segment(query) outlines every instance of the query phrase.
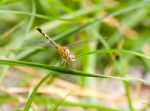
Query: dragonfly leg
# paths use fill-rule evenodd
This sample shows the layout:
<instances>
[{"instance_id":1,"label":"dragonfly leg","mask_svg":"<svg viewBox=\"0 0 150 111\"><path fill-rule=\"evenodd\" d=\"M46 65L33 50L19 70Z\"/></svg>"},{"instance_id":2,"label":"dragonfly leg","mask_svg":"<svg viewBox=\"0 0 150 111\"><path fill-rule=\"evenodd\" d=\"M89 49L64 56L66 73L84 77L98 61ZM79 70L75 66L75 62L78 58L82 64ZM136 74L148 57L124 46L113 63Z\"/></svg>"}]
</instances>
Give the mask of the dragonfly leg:
<instances>
[{"instance_id":1,"label":"dragonfly leg","mask_svg":"<svg viewBox=\"0 0 150 111\"><path fill-rule=\"evenodd\" d=\"M62 66L66 67L64 66L70 66L70 62L67 60L66 60L61 63L61 67Z\"/></svg>"},{"instance_id":2,"label":"dragonfly leg","mask_svg":"<svg viewBox=\"0 0 150 111\"><path fill-rule=\"evenodd\" d=\"M60 61L60 62L59 66L63 66L64 65L64 61Z\"/></svg>"}]
</instances>

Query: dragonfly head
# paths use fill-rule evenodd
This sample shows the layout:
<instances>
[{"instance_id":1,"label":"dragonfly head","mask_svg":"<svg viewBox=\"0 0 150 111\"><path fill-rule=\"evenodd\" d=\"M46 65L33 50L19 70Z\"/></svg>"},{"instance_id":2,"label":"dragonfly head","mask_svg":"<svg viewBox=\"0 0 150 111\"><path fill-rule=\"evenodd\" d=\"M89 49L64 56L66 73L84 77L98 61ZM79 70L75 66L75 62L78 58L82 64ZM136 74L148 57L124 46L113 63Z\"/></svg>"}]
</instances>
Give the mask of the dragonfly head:
<instances>
[{"instance_id":1,"label":"dragonfly head","mask_svg":"<svg viewBox=\"0 0 150 111\"><path fill-rule=\"evenodd\" d=\"M74 54L69 54L69 60L71 61L75 61L75 57Z\"/></svg>"}]
</instances>

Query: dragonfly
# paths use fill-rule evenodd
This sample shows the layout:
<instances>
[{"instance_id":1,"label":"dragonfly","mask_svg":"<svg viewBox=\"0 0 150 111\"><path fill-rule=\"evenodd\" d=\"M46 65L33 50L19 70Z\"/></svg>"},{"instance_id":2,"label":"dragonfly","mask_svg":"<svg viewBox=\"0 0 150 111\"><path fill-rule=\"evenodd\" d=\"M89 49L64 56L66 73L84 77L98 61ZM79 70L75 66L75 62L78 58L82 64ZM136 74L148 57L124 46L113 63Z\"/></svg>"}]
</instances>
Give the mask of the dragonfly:
<instances>
[{"instance_id":1,"label":"dragonfly","mask_svg":"<svg viewBox=\"0 0 150 111\"><path fill-rule=\"evenodd\" d=\"M58 52L63 61L63 64L68 64L69 66L70 63L75 61L75 55L70 51L68 47L62 46L53 41L50 36L45 33L41 28L37 27L36 26L37 31L43 35L49 42L51 46L55 48Z\"/></svg>"}]
</instances>

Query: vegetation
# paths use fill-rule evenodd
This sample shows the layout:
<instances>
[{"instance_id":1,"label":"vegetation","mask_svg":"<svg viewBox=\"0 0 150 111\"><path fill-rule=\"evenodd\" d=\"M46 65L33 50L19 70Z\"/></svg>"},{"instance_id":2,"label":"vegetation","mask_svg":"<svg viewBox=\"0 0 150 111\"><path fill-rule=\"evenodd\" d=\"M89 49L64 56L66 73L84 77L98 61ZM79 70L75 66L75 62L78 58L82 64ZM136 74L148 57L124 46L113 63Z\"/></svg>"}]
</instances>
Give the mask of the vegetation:
<instances>
[{"instance_id":1,"label":"vegetation","mask_svg":"<svg viewBox=\"0 0 150 111\"><path fill-rule=\"evenodd\" d=\"M150 97L149 93L150 87L150 36L149 32L150 28L150 0L1 0L0 3L0 80L0 110L5 111L65 111L146 111L150 110ZM42 31L50 36L53 41L49 41L44 37ZM75 55L75 61L71 61L68 54ZM42 28L37 30L36 27ZM52 42L56 42L57 46Z\"/></svg>"}]
</instances>

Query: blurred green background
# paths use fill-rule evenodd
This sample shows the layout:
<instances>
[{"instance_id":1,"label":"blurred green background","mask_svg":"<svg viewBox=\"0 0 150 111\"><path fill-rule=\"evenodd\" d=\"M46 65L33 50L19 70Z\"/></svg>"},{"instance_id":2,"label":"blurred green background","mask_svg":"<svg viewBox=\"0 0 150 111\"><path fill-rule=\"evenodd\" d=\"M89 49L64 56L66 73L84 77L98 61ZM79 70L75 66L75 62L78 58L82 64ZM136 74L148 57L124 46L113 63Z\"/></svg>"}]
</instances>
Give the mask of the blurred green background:
<instances>
[{"instance_id":1,"label":"blurred green background","mask_svg":"<svg viewBox=\"0 0 150 111\"><path fill-rule=\"evenodd\" d=\"M30 111L150 111L150 55L150 0L0 0L0 60L8 60L12 60L19 64L18 61L25 61L37 64L45 64L51 66L56 66L57 73L54 72L42 67L33 68L27 66L33 66L28 64L25 68L20 65L15 65L11 66L11 61L7 61L7 65L2 65L3 61L0 61L0 111L18 111L22 110L27 111L30 109ZM42 28L44 32L48 34L55 42L61 46L67 46L76 58L76 62L71 62L69 66L62 66L62 60L61 60L57 50L50 45L46 38L45 38L36 30L36 26ZM105 78L98 77L94 78L88 77L93 74L101 75ZM63 70L58 70L63 67ZM66 74L68 70L69 75ZM73 76L77 74L80 76ZM75 71L74 73L70 71Z\"/></svg>"}]
</instances>

